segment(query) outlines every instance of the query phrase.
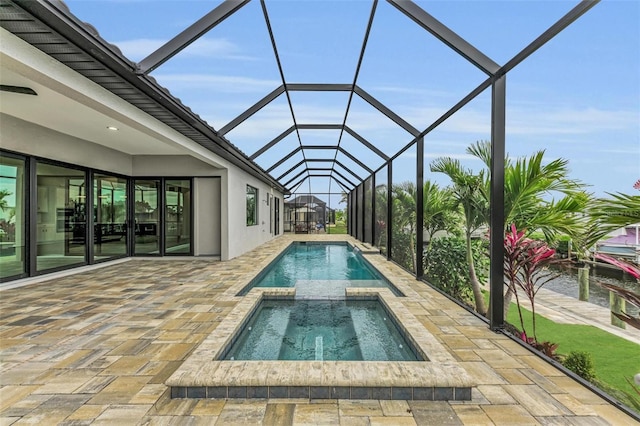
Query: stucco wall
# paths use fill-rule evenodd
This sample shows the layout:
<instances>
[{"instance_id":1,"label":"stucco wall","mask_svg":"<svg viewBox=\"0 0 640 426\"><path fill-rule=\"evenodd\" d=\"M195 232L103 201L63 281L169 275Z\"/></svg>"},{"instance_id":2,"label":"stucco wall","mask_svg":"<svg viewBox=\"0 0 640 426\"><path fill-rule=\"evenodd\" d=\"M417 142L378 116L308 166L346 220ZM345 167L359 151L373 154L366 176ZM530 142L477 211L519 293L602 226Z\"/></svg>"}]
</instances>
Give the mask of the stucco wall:
<instances>
[{"instance_id":1,"label":"stucco wall","mask_svg":"<svg viewBox=\"0 0 640 426\"><path fill-rule=\"evenodd\" d=\"M39 126L5 114L0 114L1 129L0 134L0 148L15 151L21 153L69 163L130 176L132 175L132 156L114 150Z\"/></svg>"},{"instance_id":2,"label":"stucco wall","mask_svg":"<svg viewBox=\"0 0 640 426\"><path fill-rule=\"evenodd\" d=\"M194 255L199 256L213 255L216 256L221 256L221 179L217 178L196 178L193 183L194 203Z\"/></svg>"},{"instance_id":3,"label":"stucco wall","mask_svg":"<svg viewBox=\"0 0 640 426\"><path fill-rule=\"evenodd\" d=\"M272 194L282 199L282 195L278 192L272 190L270 186L242 171L237 169L229 169L226 180L223 180L223 187L226 181L228 194L227 217L227 227L225 232L225 223L223 217L223 246L227 243L227 251L223 250L223 259L231 259L268 241L275 237L270 231L269 219L270 217L269 208L265 202L267 194ZM258 224L253 226L246 226L246 185L250 185L258 189ZM279 228L282 229L282 220Z\"/></svg>"},{"instance_id":4,"label":"stucco wall","mask_svg":"<svg viewBox=\"0 0 640 426\"><path fill-rule=\"evenodd\" d=\"M133 176L178 176L182 177L199 176L218 176L220 170L206 163L188 155L135 155L133 158Z\"/></svg>"}]
</instances>

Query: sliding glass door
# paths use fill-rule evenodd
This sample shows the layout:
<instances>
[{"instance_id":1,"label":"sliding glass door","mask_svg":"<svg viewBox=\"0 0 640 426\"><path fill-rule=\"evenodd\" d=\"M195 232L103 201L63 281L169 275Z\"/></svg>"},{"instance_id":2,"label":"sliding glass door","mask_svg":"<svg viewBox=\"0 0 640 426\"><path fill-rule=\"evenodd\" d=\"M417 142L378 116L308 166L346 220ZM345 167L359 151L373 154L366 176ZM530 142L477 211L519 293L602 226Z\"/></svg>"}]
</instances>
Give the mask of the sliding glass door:
<instances>
[{"instance_id":1,"label":"sliding glass door","mask_svg":"<svg viewBox=\"0 0 640 426\"><path fill-rule=\"evenodd\" d=\"M191 181L187 179L176 180L170 179L165 180L165 250L166 254L191 254Z\"/></svg>"},{"instance_id":2,"label":"sliding glass door","mask_svg":"<svg viewBox=\"0 0 640 426\"><path fill-rule=\"evenodd\" d=\"M192 253L191 241L192 227L192 214L191 179L135 179L134 184L134 202L135 206L134 215L135 228L134 251L135 255L188 255Z\"/></svg>"},{"instance_id":3,"label":"sliding glass door","mask_svg":"<svg viewBox=\"0 0 640 426\"><path fill-rule=\"evenodd\" d=\"M86 263L86 232L87 228L86 205L86 189L85 171L39 162L36 171L37 175L36 182L37 189L36 210L37 219L36 236L36 268L38 272L51 269L56 269L74 265Z\"/></svg>"},{"instance_id":4,"label":"sliding glass door","mask_svg":"<svg viewBox=\"0 0 640 426\"><path fill-rule=\"evenodd\" d=\"M0 281L9 277L19 278L27 274L26 263L25 212L25 159L1 155L0 160Z\"/></svg>"},{"instance_id":5,"label":"sliding glass door","mask_svg":"<svg viewBox=\"0 0 640 426\"><path fill-rule=\"evenodd\" d=\"M192 178L133 178L4 151L0 151L0 282L23 278L132 255L193 255L193 203Z\"/></svg>"},{"instance_id":6,"label":"sliding glass door","mask_svg":"<svg viewBox=\"0 0 640 426\"><path fill-rule=\"evenodd\" d=\"M95 174L94 179L93 211L94 229L94 261L102 260L115 257L125 256L127 252L127 180L124 178L99 174Z\"/></svg>"},{"instance_id":7,"label":"sliding glass door","mask_svg":"<svg viewBox=\"0 0 640 426\"><path fill-rule=\"evenodd\" d=\"M135 228L134 249L134 253L137 255L145 254L146 255L152 254L156 255L160 254L160 184L160 180L142 180L136 179L134 182L134 224Z\"/></svg>"}]
</instances>

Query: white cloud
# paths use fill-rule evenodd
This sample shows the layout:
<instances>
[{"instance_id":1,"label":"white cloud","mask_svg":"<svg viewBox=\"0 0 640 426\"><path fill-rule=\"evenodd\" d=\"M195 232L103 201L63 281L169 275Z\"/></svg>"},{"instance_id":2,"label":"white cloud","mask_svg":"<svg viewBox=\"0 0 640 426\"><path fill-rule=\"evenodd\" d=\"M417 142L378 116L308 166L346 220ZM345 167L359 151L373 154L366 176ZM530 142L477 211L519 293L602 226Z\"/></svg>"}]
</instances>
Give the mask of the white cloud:
<instances>
[{"instance_id":1,"label":"white cloud","mask_svg":"<svg viewBox=\"0 0 640 426\"><path fill-rule=\"evenodd\" d=\"M214 59L255 60L257 58L247 55L243 55L239 46L225 38L200 38L195 41L178 54L194 57L208 57ZM115 42L114 44L118 46L126 57L135 61L140 61L164 45L169 40L161 39L142 38Z\"/></svg>"},{"instance_id":2,"label":"white cloud","mask_svg":"<svg viewBox=\"0 0 640 426\"><path fill-rule=\"evenodd\" d=\"M215 92L227 94L258 92L264 96L281 85L281 81L265 79L259 79L248 77L223 75L209 74L190 74L186 73L174 74L164 74L160 73L153 76L171 91L177 92L181 90L199 90L202 94L206 93ZM216 102L224 103L228 103L227 99L221 98Z\"/></svg>"},{"instance_id":3,"label":"white cloud","mask_svg":"<svg viewBox=\"0 0 640 426\"><path fill-rule=\"evenodd\" d=\"M615 130L630 130L638 127L639 111L618 110L618 111L597 109L593 107L568 109L552 109L544 105L538 105L538 108L524 109L515 107L507 109L507 133L515 135L525 134L530 135L581 135L596 132Z\"/></svg>"},{"instance_id":4,"label":"white cloud","mask_svg":"<svg viewBox=\"0 0 640 426\"><path fill-rule=\"evenodd\" d=\"M381 92L393 93L405 95L425 97L431 98L434 97L451 98L451 94L449 91L441 90L437 90L423 89L399 86L381 85L380 86L376 86L372 89L374 93Z\"/></svg>"},{"instance_id":5,"label":"white cloud","mask_svg":"<svg viewBox=\"0 0 640 426\"><path fill-rule=\"evenodd\" d=\"M431 158L436 159L434 158L448 157L454 159L464 160L481 161L480 159L470 154L448 153L425 153L424 156L426 158Z\"/></svg>"},{"instance_id":6,"label":"white cloud","mask_svg":"<svg viewBox=\"0 0 640 426\"><path fill-rule=\"evenodd\" d=\"M293 123L288 105L273 105L262 110L229 132L227 136L232 143L240 145L260 143L262 145L267 143L293 125Z\"/></svg>"}]
</instances>

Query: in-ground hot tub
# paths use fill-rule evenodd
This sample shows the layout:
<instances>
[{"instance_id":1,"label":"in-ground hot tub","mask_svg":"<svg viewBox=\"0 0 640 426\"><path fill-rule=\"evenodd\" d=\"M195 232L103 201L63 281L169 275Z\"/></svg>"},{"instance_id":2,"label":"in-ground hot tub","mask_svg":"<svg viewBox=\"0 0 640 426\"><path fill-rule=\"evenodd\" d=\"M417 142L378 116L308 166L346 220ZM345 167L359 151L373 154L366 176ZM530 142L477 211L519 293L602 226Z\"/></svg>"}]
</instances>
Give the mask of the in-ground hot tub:
<instances>
[{"instance_id":1,"label":"in-ground hot tub","mask_svg":"<svg viewBox=\"0 0 640 426\"><path fill-rule=\"evenodd\" d=\"M238 339L241 331L263 300L276 299L293 299L296 289L255 289L247 295L165 383L171 387L171 398L265 398L364 399L436 400L470 400L473 383L469 375L458 364L451 355L398 300L388 289L346 289L346 300L379 300L396 319L400 333L415 350L418 361L270 360L224 360L224 356Z\"/></svg>"},{"instance_id":2,"label":"in-ground hot tub","mask_svg":"<svg viewBox=\"0 0 640 426\"><path fill-rule=\"evenodd\" d=\"M321 361L325 360L340 361L415 361L419 359L413 346L406 341L397 327L393 318L378 300L267 300L262 301L255 312L240 332L232 346L221 357L227 360L310 360Z\"/></svg>"}]
</instances>

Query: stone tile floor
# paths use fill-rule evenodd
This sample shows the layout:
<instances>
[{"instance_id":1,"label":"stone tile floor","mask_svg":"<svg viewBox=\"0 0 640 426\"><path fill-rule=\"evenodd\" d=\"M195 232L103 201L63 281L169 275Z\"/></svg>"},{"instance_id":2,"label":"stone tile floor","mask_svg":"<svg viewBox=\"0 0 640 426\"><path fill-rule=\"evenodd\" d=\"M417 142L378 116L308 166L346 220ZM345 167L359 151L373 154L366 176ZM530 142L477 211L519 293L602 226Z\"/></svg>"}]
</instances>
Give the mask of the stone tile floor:
<instances>
[{"instance_id":1,"label":"stone tile floor","mask_svg":"<svg viewBox=\"0 0 640 426\"><path fill-rule=\"evenodd\" d=\"M175 424L239 425L254 424L434 425L522 424L613 425L638 424L634 420L592 392L506 337L490 331L485 323L448 300L380 256L367 254L367 258L390 279L410 286L415 292L402 303L451 353L478 384L468 402L360 400L204 400L170 399L165 381L228 314L237 302L224 295L230 287L249 280L293 239L337 238L324 235L285 235L241 257L225 262L206 260L137 259L31 285L0 292L0 425L16 424L107 425L142 424L156 425Z\"/></svg>"}]
</instances>

